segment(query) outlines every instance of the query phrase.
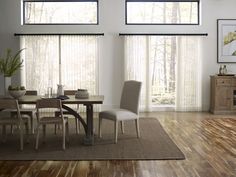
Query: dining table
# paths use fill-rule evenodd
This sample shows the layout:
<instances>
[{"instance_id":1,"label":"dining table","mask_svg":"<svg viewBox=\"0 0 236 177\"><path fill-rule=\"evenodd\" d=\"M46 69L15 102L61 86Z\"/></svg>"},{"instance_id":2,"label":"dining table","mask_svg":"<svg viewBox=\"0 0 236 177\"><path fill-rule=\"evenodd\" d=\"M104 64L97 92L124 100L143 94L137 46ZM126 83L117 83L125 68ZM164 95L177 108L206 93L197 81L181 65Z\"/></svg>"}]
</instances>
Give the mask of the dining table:
<instances>
[{"instance_id":1,"label":"dining table","mask_svg":"<svg viewBox=\"0 0 236 177\"><path fill-rule=\"evenodd\" d=\"M84 129L85 135L83 143L86 145L93 145L94 143L94 132L93 119L94 119L93 115L94 111L93 110L93 106L96 104L103 104L104 98L104 96L100 95L89 96L89 98L83 99L74 98L76 97L73 95L69 95L67 99L62 100L62 108L66 110L72 115L80 121ZM25 95L18 99L18 103L21 104L36 104L37 100L40 99L44 99L45 97L33 95ZM79 105L77 104L81 104L85 106L86 108L86 123L79 113L70 107L70 105ZM56 98L51 98L54 99Z\"/></svg>"}]
</instances>

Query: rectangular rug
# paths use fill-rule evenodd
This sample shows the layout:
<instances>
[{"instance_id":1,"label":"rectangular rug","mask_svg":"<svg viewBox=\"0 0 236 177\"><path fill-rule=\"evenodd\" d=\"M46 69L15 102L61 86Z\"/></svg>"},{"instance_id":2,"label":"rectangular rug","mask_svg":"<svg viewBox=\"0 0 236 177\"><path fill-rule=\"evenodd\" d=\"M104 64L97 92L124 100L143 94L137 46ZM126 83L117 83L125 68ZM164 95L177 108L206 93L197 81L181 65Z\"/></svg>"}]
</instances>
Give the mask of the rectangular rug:
<instances>
[{"instance_id":1,"label":"rectangular rug","mask_svg":"<svg viewBox=\"0 0 236 177\"><path fill-rule=\"evenodd\" d=\"M19 139L17 135L7 134L7 142L0 144L0 160L181 160L185 159L185 156L168 135L163 128L160 123L156 118L140 118L140 130L141 136L138 140L137 136L136 138L135 121L129 121L125 122L125 133L122 134L119 126L118 144L114 144L113 136L114 130L114 125L112 121L104 120L102 128L103 136L100 140L95 134L95 144L92 146L87 146L83 145L83 140L84 134L81 127L80 135L76 135L75 132L74 119L71 119L69 123L70 129L70 139L65 151L62 150L62 138L60 130L56 136L54 133L54 126L47 126L46 142L42 144L42 131L39 141L39 147L38 151L34 151L35 139L35 135L30 135L30 142L24 144L24 150L19 152ZM95 128L97 128L97 121L95 121Z\"/></svg>"}]
</instances>

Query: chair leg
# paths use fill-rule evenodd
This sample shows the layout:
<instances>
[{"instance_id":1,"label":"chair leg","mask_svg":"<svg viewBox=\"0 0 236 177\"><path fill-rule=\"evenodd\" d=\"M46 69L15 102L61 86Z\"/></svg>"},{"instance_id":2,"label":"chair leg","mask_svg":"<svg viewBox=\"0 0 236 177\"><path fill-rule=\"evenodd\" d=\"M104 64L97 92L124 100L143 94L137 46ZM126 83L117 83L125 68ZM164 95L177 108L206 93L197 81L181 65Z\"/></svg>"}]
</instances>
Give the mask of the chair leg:
<instances>
[{"instance_id":1,"label":"chair leg","mask_svg":"<svg viewBox=\"0 0 236 177\"><path fill-rule=\"evenodd\" d=\"M135 121L136 127L137 137L140 138L140 134L139 123L139 119L136 119Z\"/></svg>"},{"instance_id":2,"label":"chair leg","mask_svg":"<svg viewBox=\"0 0 236 177\"><path fill-rule=\"evenodd\" d=\"M57 124L55 124L54 131L55 136L57 133Z\"/></svg>"},{"instance_id":3,"label":"chair leg","mask_svg":"<svg viewBox=\"0 0 236 177\"><path fill-rule=\"evenodd\" d=\"M3 125L2 128L2 132L3 138L2 142L5 142L6 140L6 125Z\"/></svg>"},{"instance_id":4,"label":"chair leg","mask_svg":"<svg viewBox=\"0 0 236 177\"><path fill-rule=\"evenodd\" d=\"M117 143L118 135L118 122L117 119L114 123L114 128L115 132L114 137L115 145Z\"/></svg>"},{"instance_id":5,"label":"chair leg","mask_svg":"<svg viewBox=\"0 0 236 177\"><path fill-rule=\"evenodd\" d=\"M30 124L31 130L31 134L34 134L34 125L33 116L33 112L30 116Z\"/></svg>"},{"instance_id":6,"label":"chair leg","mask_svg":"<svg viewBox=\"0 0 236 177\"><path fill-rule=\"evenodd\" d=\"M64 151L65 149L65 124L64 122L62 126L63 136L63 140L62 147Z\"/></svg>"},{"instance_id":7,"label":"chair leg","mask_svg":"<svg viewBox=\"0 0 236 177\"><path fill-rule=\"evenodd\" d=\"M22 125L19 125L20 137L20 149L22 152L23 148L23 134Z\"/></svg>"},{"instance_id":8,"label":"chair leg","mask_svg":"<svg viewBox=\"0 0 236 177\"><path fill-rule=\"evenodd\" d=\"M15 133L14 132L14 127L15 126L11 125L11 134Z\"/></svg>"},{"instance_id":9,"label":"chair leg","mask_svg":"<svg viewBox=\"0 0 236 177\"><path fill-rule=\"evenodd\" d=\"M99 132L99 138L103 137L102 136L101 128L102 124L102 118L99 117L99 125L98 132L99 130L98 134Z\"/></svg>"},{"instance_id":10,"label":"chair leg","mask_svg":"<svg viewBox=\"0 0 236 177\"><path fill-rule=\"evenodd\" d=\"M29 123L27 123L29 122L25 123L25 127L27 139L27 143L29 143Z\"/></svg>"},{"instance_id":11,"label":"chair leg","mask_svg":"<svg viewBox=\"0 0 236 177\"><path fill-rule=\"evenodd\" d=\"M43 124L43 143L45 143L46 135L46 124Z\"/></svg>"},{"instance_id":12,"label":"chair leg","mask_svg":"<svg viewBox=\"0 0 236 177\"><path fill-rule=\"evenodd\" d=\"M78 126L79 122L77 118L75 118L76 131L76 134L79 134L79 126L78 128L79 124Z\"/></svg>"},{"instance_id":13,"label":"chair leg","mask_svg":"<svg viewBox=\"0 0 236 177\"><path fill-rule=\"evenodd\" d=\"M69 123L67 121L66 126L66 138L68 144L69 142Z\"/></svg>"},{"instance_id":14,"label":"chair leg","mask_svg":"<svg viewBox=\"0 0 236 177\"><path fill-rule=\"evenodd\" d=\"M36 142L35 149L37 150L38 149L39 135L39 125L38 123L36 130Z\"/></svg>"},{"instance_id":15,"label":"chair leg","mask_svg":"<svg viewBox=\"0 0 236 177\"><path fill-rule=\"evenodd\" d=\"M124 133L124 121L120 121L121 125L121 129L123 135Z\"/></svg>"}]
</instances>

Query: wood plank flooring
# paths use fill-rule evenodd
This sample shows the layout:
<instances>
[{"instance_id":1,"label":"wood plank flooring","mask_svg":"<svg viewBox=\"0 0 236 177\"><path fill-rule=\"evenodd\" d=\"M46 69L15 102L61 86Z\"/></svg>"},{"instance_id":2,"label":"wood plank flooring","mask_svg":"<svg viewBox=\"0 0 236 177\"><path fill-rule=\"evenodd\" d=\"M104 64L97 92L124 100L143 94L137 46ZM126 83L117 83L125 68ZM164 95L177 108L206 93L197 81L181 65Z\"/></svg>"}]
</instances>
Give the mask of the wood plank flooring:
<instances>
[{"instance_id":1,"label":"wood plank flooring","mask_svg":"<svg viewBox=\"0 0 236 177\"><path fill-rule=\"evenodd\" d=\"M169 135L186 156L186 160L144 161L0 161L0 177L176 177L232 177L236 176L236 116L222 115L214 115L207 113L186 113L163 112L154 113L142 114L142 116L157 117L164 128Z\"/></svg>"}]
</instances>

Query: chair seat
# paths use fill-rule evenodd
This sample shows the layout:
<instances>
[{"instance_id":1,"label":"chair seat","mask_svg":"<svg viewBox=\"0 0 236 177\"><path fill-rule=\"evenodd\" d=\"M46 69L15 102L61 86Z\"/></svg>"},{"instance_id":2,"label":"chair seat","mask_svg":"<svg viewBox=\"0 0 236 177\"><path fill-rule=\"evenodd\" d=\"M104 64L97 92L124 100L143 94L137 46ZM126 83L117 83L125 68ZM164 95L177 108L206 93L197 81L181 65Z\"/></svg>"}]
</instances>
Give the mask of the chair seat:
<instances>
[{"instance_id":1,"label":"chair seat","mask_svg":"<svg viewBox=\"0 0 236 177\"><path fill-rule=\"evenodd\" d=\"M9 124L9 125L12 124L18 124L19 123L19 119L10 117L2 117L0 120L0 124L6 124L4 125ZM28 119L24 117L22 117L22 119L23 123L29 122L28 121Z\"/></svg>"},{"instance_id":2,"label":"chair seat","mask_svg":"<svg viewBox=\"0 0 236 177\"><path fill-rule=\"evenodd\" d=\"M44 124L57 124L62 123L62 118L60 117L42 117L39 122L39 123ZM68 117L64 117L64 119L67 123L68 120Z\"/></svg>"},{"instance_id":3,"label":"chair seat","mask_svg":"<svg viewBox=\"0 0 236 177\"><path fill-rule=\"evenodd\" d=\"M20 113L24 113L22 114L27 113L25 114L30 113L31 113L34 112L32 113L36 112L36 109L32 109L34 108L30 109L30 108L26 109L22 108L21 110L20 108ZM18 113L17 112L16 110L14 110L10 112L14 113Z\"/></svg>"},{"instance_id":4,"label":"chair seat","mask_svg":"<svg viewBox=\"0 0 236 177\"><path fill-rule=\"evenodd\" d=\"M113 120L118 120L120 121L125 120L129 120L138 119L138 115L128 110L124 109L113 109L111 110L103 111L99 113L99 118L103 118Z\"/></svg>"}]
</instances>

